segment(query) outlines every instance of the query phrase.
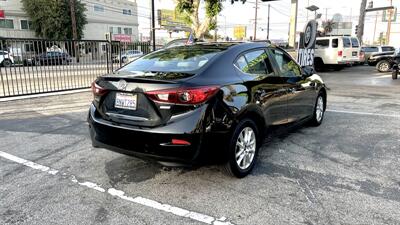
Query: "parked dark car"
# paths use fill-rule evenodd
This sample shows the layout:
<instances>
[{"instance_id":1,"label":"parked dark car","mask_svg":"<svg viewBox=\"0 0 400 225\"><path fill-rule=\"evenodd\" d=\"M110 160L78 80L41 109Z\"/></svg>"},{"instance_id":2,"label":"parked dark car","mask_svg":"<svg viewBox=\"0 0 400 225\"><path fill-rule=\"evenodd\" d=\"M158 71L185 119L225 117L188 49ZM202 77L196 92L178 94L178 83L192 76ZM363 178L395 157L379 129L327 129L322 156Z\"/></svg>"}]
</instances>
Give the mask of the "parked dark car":
<instances>
[{"instance_id":1,"label":"parked dark car","mask_svg":"<svg viewBox=\"0 0 400 225\"><path fill-rule=\"evenodd\" d=\"M365 60L364 64L366 62L371 66L376 66L376 63L373 62L369 63L368 60L372 54L383 53L390 52L394 52L395 50L396 49L392 46L363 46L362 48L361 46L361 51L363 51L365 55Z\"/></svg>"},{"instance_id":2,"label":"parked dark car","mask_svg":"<svg viewBox=\"0 0 400 225\"><path fill-rule=\"evenodd\" d=\"M376 65L376 69L380 72L388 72L392 70L393 65L400 62L400 53L398 52L385 52L387 53L382 53L372 54L369 59L368 62L370 64L374 64Z\"/></svg>"},{"instance_id":3,"label":"parked dark car","mask_svg":"<svg viewBox=\"0 0 400 225\"><path fill-rule=\"evenodd\" d=\"M196 163L218 158L224 161L227 169L233 176L245 177L253 168L267 128L307 120L314 125L320 125L323 119L327 98L326 88L321 78L308 67L302 69L283 49L264 43L204 43L168 48L151 53L132 62L114 73L99 77L92 85L94 99L90 107L88 119L90 133L94 147L101 147L139 157L152 158L160 162Z\"/></svg>"},{"instance_id":4,"label":"parked dark car","mask_svg":"<svg viewBox=\"0 0 400 225\"><path fill-rule=\"evenodd\" d=\"M44 65L66 65L70 64L72 60L71 56L67 53L55 51L49 51L33 57L29 59L25 60L24 64L27 65L39 65L37 66Z\"/></svg>"}]
</instances>

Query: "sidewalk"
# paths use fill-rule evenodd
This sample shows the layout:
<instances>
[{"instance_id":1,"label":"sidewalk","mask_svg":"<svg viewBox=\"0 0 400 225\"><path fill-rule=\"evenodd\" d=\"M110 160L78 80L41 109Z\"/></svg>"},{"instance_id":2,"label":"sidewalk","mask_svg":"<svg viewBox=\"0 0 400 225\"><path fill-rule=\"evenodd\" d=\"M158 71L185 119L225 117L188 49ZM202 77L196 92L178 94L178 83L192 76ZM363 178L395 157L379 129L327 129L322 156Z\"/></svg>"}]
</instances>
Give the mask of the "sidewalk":
<instances>
[{"instance_id":1,"label":"sidewalk","mask_svg":"<svg viewBox=\"0 0 400 225\"><path fill-rule=\"evenodd\" d=\"M70 94L62 94L51 96L32 98L17 100L10 101L6 102L0 102L0 117L3 119L14 119L30 118L35 117L39 114L44 115L51 115L67 113L87 111L89 107L92 100L92 94L90 90L88 90L83 92Z\"/></svg>"}]
</instances>

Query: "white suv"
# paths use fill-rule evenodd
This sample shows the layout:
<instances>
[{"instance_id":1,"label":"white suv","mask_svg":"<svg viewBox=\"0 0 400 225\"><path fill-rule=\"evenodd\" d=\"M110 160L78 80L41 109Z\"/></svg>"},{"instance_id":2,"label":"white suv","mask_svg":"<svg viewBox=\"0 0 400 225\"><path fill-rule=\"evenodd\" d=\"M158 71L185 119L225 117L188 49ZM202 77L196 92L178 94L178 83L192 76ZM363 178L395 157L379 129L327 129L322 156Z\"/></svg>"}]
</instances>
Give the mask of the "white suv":
<instances>
[{"instance_id":1,"label":"white suv","mask_svg":"<svg viewBox=\"0 0 400 225\"><path fill-rule=\"evenodd\" d=\"M329 36L327 37L318 37L316 41L315 54L314 62L316 69L323 69L327 67L332 67L338 70L342 68L346 65L354 64L358 64L360 61L360 46L359 41L356 37L338 36Z\"/></svg>"},{"instance_id":2,"label":"white suv","mask_svg":"<svg viewBox=\"0 0 400 225\"><path fill-rule=\"evenodd\" d=\"M0 50L0 66L9 67L14 64L14 59L11 53L9 53L6 51Z\"/></svg>"}]
</instances>

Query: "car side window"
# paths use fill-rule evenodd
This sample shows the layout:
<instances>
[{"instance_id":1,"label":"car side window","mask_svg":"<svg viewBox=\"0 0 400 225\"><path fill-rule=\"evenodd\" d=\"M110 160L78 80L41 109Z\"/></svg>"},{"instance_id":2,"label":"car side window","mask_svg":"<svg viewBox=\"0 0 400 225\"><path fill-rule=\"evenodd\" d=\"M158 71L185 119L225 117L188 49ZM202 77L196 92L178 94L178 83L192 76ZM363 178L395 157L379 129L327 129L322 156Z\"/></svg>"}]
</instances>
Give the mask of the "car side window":
<instances>
[{"instance_id":1,"label":"car side window","mask_svg":"<svg viewBox=\"0 0 400 225\"><path fill-rule=\"evenodd\" d=\"M246 66L247 66L247 62L244 56L241 56L237 59L236 63L237 67L241 70L243 71Z\"/></svg>"},{"instance_id":2,"label":"car side window","mask_svg":"<svg viewBox=\"0 0 400 225\"><path fill-rule=\"evenodd\" d=\"M243 55L238 58L235 64L236 64L239 69L245 73L257 75L267 75L273 73L272 67L268 58L268 56L265 50L255 50L257 51L252 51L244 53Z\"/></svg>"},{"instance_id":3,"label":"car side window","mask_svg":"<svg viewBox=\"0 0 400 225\"><path fill-rule=\"evenodd\" d=\"M336 38L334 39L332 39L332 48L338 48L339 43L338 45L338 39Z\"/></svg>"},{"instance_id":4,"label":"car side window","mask_svg":"<svg viewBox=\"0 0 400 225\"><path fill-rule=\"evenodd\" d=\"M321 40L316 40L316 48L320 49L329 48L329 39L325 39Z\"/></svg>"},{"instance_id":5,"label":"car side window","mask_svg":"<svg viewBox=\"0 0 400 225\"><path fill-rule=\"evenodd\" d=\"M294 77L301 76L301 69L299 65L292 59L282 51L277 49L271 49L272 52L276 62L281 72L284 77Z\"/></svg>"}]
</instances>

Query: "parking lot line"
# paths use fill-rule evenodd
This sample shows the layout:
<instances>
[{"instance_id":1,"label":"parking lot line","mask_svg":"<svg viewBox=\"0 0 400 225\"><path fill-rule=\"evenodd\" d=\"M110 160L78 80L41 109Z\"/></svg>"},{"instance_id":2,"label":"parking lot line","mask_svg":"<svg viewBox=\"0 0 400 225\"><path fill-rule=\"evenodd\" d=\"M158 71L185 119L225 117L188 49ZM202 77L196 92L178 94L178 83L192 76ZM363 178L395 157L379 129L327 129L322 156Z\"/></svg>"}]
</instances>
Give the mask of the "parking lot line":
<instances>
[{"instance_id":1,"label":"parking lot line","mask_svg":"<svg viewBox=\"0 0 400 225\"><path fill-rule=\"evenodd\" d=\"M400 118L400 113L399 115L393 114L382 114L378 113L362 112L353 111L341 110L337 110L327 109L329 110L325 110L329 112L343 113L352 114L365 115L378 116L389 117Z\"/></svg>"},{"instance_id":2,"label":"parking lot line","mask_svg":"<svg viewBox=\"0 0 400 225\"><path fill-rule=\"evenodd\" d=\"M235 225L232 223L226 220L225 216L218 219L214 217L200 213L173 206L168 204L164 204L156 201L139 196L135 197L130 197L126 195L123 191L112 188L106 189L95 183L87 181L78 181L74 175L70 175L51 168L10 154L2 151L0 151L0 157L31 168L37 170L47 173L51 175L58 175L82 186L102 193L106 193L115 197L117 197L123 200L132 202L140 205L149 207L157 210L162 211L176 215L182 217L191 219L200 222L207 224L218 225Z\"/></svg>"}]
</instances>

